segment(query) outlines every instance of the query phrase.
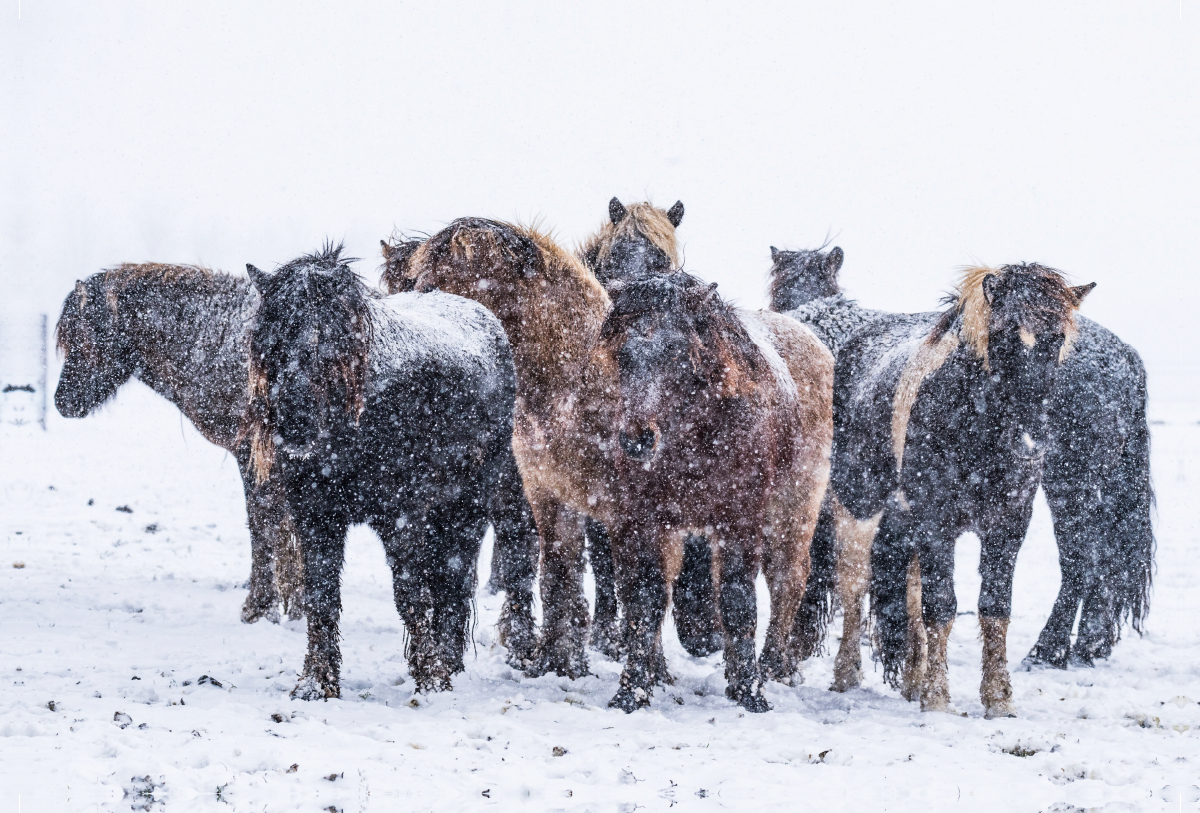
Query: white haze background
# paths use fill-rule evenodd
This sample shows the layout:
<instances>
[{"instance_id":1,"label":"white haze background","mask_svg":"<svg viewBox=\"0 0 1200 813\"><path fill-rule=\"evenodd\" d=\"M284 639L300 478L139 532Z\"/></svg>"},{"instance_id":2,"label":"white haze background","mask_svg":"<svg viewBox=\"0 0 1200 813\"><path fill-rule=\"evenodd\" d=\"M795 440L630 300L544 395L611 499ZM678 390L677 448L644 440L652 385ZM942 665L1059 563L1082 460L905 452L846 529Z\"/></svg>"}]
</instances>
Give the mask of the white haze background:
<instances>
[{"instance_id":1,"label":"white haze background","mask_svg":"<svg viewBox=\"0 0 1200 813\"><path fill-rule=\"evenodd\" d=\"M362 273L375 280L379 239L397 228L431 231L463 214L545 222L569 245L602 223L610 196L687 205L681 234L688 267L745 305L764 305L769 246L812 247L830 236L846 250L843 285L867 306L895 310L931 310L961 264L1037 260L1099 285L1084 309L1143 352L1157 407L1185 400L1197 366L1188 331L1196 301L1200 167L1196 154L1200 93L1200 2L1161 2L681 3L261 3L43 2L9 0L0 23L2 178L0 269L9 303L56 313L73 280L123 261L201 262L239 274L247 261L267 267L315 248L325 237L344 238Z\"/></svg>"}]
</instances>

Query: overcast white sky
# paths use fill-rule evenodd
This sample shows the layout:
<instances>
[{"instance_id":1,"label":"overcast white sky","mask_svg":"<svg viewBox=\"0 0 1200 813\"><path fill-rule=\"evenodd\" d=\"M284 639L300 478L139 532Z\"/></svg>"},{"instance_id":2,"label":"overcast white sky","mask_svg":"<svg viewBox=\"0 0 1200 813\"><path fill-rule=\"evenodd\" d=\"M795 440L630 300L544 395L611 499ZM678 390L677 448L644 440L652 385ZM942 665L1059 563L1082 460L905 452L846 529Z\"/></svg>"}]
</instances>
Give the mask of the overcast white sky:
<instances>
[{"instance_id":1,"label":"overcast white sky","mask_svg":"<svg viewBox=\"0 0 1200 813\"><path fill-rule=\"evenodd\" d=\"M9 299L56 312L74 279L121 261L201 262L239 273L246 261L267 267L316 247L324 237L343 238L374 280L378 241L395 227L432 231L459 215L542 220L569 244L601 223L610 196L687 205L682 228L688 267L746 305L764 305L769 245L808 248L831 234L847 253L842 282L867 306L897 310L931 309L961 263L1037 260L1099 285L1084 309L1141 349L1160 393L1192 390L1200 221L1200 0L1105 2L605 3L283 3L47 2L7 0L0 15L1 273Z\"/></svg>"}]
</instances>

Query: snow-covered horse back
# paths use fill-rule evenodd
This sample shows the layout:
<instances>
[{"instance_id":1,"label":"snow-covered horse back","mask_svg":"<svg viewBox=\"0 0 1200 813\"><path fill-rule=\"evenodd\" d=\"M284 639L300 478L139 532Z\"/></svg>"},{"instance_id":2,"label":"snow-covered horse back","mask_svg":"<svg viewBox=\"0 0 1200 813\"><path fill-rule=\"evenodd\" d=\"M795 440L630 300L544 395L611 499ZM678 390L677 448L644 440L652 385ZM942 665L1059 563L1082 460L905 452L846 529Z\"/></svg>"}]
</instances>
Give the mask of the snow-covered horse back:
<instances>
[{"instance_id":1,"label":"snow-covered horse back","mask_svg":"<svg viewBox=\"0 0 1200 813\"><path fill-rule=\"evenodd\" d=\"M409 635L406 656L419 691L449 690L451 677L460 670L472 614L476 559L490 517L496 526L497 546L522 546L528 568L533 531L511 448L515 376L507 338L495 318L473 302L444 294L403 294L381 299L358 278L334 246L292 261L271 274L247 267L263 298L252 333L250 379L252 397L245 428L261 471L277 459L305 559L309 646L303 675L294 693L307 699L339 696L340 575L348 525L366 522L381 537L393 575L394 598ZM508 589L506 615L520 614L522 646L532 643L530 572L524 590Z\"/></svg>"},{"instance_id":2,"label":"snow-covered horse back","mask_svg":"<svg viewBox=\"0 0 1200 813\"><path fill-rule=\"evenodd\" d=\"M247 624L263 617L279 620L279 604L293 619L301 615L302 565L284 495L276 475L258 479L251 470L249 445L239 439L238 428L248 401L245 370L249 359L249 328L260 298L248 281L200 267L151 263L121 265L79 281L66 300L55 332L64 363L55 396L55 405L64 417L84 417L109 399L130 377L136 377L178 407L206 439L234 455L243 481L252 549L252 568L241 616Z\"/></svg>"},{"instance_id":3,"label":"snow-covered horse back","mask_svg":"<svg viewBox=\"0 0 1200 813\"><path fill-rule=\"evenodd\" d=\"M864 545L870 549L871 605L886 679L898 685L903 677L907 697L919 692L924 710L945 710L951 707L946 670L946 645L957 607L953 581L954 544L962 532L973 531L982 539L979 617L984 641L982 699L987 717L1014 715L1005 644L1011 601L1013 567L1027 528L1047 446L1049 401L1060 367L1077 338L1076 309L1093 286L1069 287L1057 271L1035 264L967 269L946 312L884 317L855 332L838 355L834 389L834 451L830 484L835 520L849 533L839 533L840 558L861 560ZM928 662L922 676L917 652L928 646ZM919 583L921 624L917 625L915 590ZM858 630L846 629L843 635L857 646ZM839 667L850 668L839 651Z\"/></svg>"}]
</instances>

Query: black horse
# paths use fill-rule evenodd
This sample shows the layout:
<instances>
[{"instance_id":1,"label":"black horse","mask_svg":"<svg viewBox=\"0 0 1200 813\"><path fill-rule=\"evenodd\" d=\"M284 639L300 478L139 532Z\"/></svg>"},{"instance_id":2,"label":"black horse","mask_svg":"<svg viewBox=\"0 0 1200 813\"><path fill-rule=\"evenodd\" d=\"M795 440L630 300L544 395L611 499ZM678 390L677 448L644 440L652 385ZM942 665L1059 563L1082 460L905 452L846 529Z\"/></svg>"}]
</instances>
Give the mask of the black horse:
<instances>
[{"instance_id":1,"label":"black horse","mask_svg":"<svg viewBox=\"0 0 1200 813\"><path fill-rule=\"evenodd\" d=\"M1050 617L1025 662L1065 668L1070 660L1086 664L1109 655L1127 618L1140 633L1147 612L1154 550L1145 373L1138 353L1108 330L1086 317L1077 316L1078 333L1072 351L1061 366L1051 395L1047 446L1042 483L1053 516L1062 574L1060 591ZM863 308L842 293L837 279L843 260L843 250L780 251L772 247L772 308L807 324L836 355L855 329L890 314ZM830 613L835 579L833 517L827 505L812 545L813 571L792 635L798 656L809 657L819 648ZM1072 650L1071 631L1079 613L1079 635Z\"/></svg>"},{"instance_id":2,"label":"black horse","mask_svg":"<svg viewBox=\"0 0 1200 813\"><path fill-rule=\"evenodd\" d=\"M984 646L981 696L987 718L1014 715L1005 651L1015 559L1027 530L1049 436L1049 402L1060 366L1077 338L1075 311L1092 286L1068 287L1058 272L1037 264L968 269L945 313L886 316L855 332L838 354L834 386L834 445L830 486L835 514L878 531L839 537L839 560L858 561L870 550L871 604L886 679L897 686L905 660L908 695L918 688L923 710L949 710L950 701L946 667L946 646L957 608L953 578L954 546L960 534L973 530L981 539L979 618ZM860 631L848 610L843 638L857 648ZM916 569L919 573L921 626L915 620Z\"/></svg>"},{"instance_id":3,"label":"black horse","mask_svg":"<svg viewBox=\"0 0 1200 813\"><path fill-rule=\"evenodd\" d=\"M271 275L247 266L263 298L252 332L250 376L251 396L245 427L258 471L265 475L276 459L295 521L305 565L309 645L303 675L293 694L308 699L339 696L340 575L348 526L365 522L381 537L393 575L394 598L409 635L406 656L418 691L449 690L452 676L461 670L471 619L477 555L490 517L495 526L497 545L529 550L529 536L536 533L511 448L516 378L510 348L500 323L484 308L462 298L436 293L378 297L352 272L339 247L327 246L320 252L293 260ZM507 584L506 613L518 622L520 641L507 640L527 660L532 649L532 562L522 584Z\"/></svg>"},{"instance_id":4,"label":"black horse","mask_svg":"<svg viewBox=\"0 0 1200 813\"><path fill-rule=\"evenodd\" d=\"M303 572L291 518L277 476L260 481L251 473L249 448L238 436L241 417L248 401L245 373L249 358L249 327L260 298L248 281L195 266L153 264L122 265L88 277L66 298L56 331L64 362L55 397L56 408L66 418L83 418L105 402L131 377L137 378L177 406L205 438L234 455L243 481L251 540L252 564L248 594L241 612L242 621L250 623L264 617L278 622L280 604L290 617L300 618Z\"/></svg>"}]
</instances>

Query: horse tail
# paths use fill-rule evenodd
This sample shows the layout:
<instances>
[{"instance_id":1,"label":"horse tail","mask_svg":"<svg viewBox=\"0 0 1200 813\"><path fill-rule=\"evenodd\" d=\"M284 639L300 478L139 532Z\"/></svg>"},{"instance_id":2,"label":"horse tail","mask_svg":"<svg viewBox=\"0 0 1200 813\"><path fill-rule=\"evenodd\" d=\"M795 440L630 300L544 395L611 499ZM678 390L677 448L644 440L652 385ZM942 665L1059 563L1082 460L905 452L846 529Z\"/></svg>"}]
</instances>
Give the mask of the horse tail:
<instances>
[{"instance_id":1,"label":"horse tail","mask_svg":"<svg viewBox=\"0 0 1200 813\"><path fill-rule=\"evenodd\" d=\"M834 612L836 584L836 553L835 526L828 496L823 502L810 547L811 566L803 598L796 616L791 637L793 650L798 659L804 660L821 654L824 648L825 632Z\"/></svg>"},{"instance_id":2,"label":"horse tail","mask_svg":"<svg viewBox=\"0 0 1200 813\"><path fill-rule=\"evenodd\" d=\"M884 679L894 688L899 688L903 664L907 653L908 613L907 599L908 569L916 550L908 534L902 532L898 507L891 500L885 511L871 550L870 610L875 632L877 656L884 668Z\"/></svg>"},{"instance_id":3,"label":"horse tail","mask_svg":"<svg viewBox=\"0 0 1200 813\"><path fill-rule=\"evenodd\" d=\"M1114 480L1114 515L1117 519L1115 531L1116 553L1110 560L1113 564L1114 606L1113 621L1117 628L1113 641L1119 639L1120 628L1127 617L1140 635L1149 610L1149 595L1152 584L1155 541L1151 519L1154 497L1150 473L1150 436L1146 414L1147 391L1144 367L1136 352L1130 349L1129 360L1134 369L1134 382L1131 422Z\"/></svg>"}]
</instances>

